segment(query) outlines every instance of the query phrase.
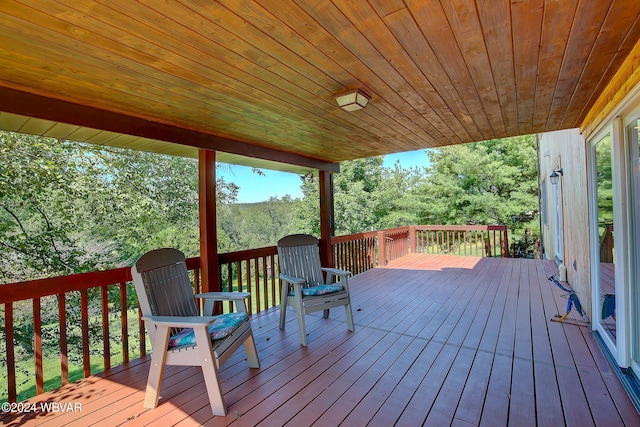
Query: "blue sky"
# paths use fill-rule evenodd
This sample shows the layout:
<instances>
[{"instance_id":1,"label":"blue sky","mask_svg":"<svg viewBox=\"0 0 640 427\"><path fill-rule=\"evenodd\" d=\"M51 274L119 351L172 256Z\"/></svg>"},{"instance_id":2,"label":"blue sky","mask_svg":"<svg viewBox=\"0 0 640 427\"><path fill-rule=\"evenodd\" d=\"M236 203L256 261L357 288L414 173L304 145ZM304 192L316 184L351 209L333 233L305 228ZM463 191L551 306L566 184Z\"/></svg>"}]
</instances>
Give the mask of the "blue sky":
<instances>
[{"instance_id":1,"label":"blue sky","mask_svg":"<svg viewBox=\"0 0 640 427\"><path fill-rule=\"evenodd\" d=\"M250 203L268 200L271 197L281 197L287 194L295 198L301 197L300 182L299 176L295 174L268 170L262 170L266 175L259 175L251 171L251 168L237 165L225 165L217 170L217 174L225 178L225 181L236 183L240 188L238 195L238 201L241 203ZM392 166L398 159L402 167L407 168L418 166L427 166L428 160L425 150L418 150L409 152L395 154L385 156L384 161L384 165L388 167Z\"/></svg>"}]
</instances>

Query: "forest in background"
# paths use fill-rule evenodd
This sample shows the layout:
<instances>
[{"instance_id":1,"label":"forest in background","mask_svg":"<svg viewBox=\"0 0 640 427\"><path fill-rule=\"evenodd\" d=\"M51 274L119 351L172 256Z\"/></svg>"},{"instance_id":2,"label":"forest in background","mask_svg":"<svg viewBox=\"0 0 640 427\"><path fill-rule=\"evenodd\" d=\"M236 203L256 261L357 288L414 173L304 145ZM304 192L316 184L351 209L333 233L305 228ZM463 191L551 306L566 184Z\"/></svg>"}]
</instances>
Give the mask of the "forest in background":
<instances>
[{"instance_id":1,"label":"forest in background","mask_svg":"<svg viewBox=\"0 0 640 427\"><path fill-rule=\"evenodd\" d=\"M199 255L197 160L1 131L0 136L0 234L0 284L130 265L141 254L157 247L177 247L190 257ZM535 238L538 234L537 146L533 135L428 150L430 167L405 169L397 163L391 167L384 167L382 156L343 162L340 173L334 176L335 234L339 235L413 224L508 224L514 241L521 240L527 228ZM238 204L238 186L221 178L217 179L219 252L226 252L274 245L279 238L292 233L308 233L319 235L319 191L316 175L300 176L302 198L286 196L255 204Z\"/></svg>"}]
</instances>

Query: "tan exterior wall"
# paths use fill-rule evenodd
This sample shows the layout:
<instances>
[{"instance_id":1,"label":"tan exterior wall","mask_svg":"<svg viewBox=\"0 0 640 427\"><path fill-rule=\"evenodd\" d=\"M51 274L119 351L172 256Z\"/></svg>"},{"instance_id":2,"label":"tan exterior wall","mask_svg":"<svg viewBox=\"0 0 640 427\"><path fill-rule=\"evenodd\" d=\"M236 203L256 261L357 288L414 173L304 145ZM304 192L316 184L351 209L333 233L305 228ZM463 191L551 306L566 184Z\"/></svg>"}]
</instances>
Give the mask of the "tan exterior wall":
<instances>
[{"instance_id":1,"label":"tan exterior wall","mask_svg":"<svg viewBox=\"0 0 640 427\"><path fill-rule=\"evenodd\" d=\"M563 260L567 270L567 280L576 293L589 318L591 317L591 274L589 250L589 219L586 156L586 144L578 128L546 133L540 136L539 145L540 177L540 190L546 193L542 195L543 207L542 236L546 257L554 260L554 240L558 235L558 231L553 228L554 202L554 186L550 183L549 176L557 165L564 170L560 181L562 196L562 223Z\"/></svg>"}]
</instances>

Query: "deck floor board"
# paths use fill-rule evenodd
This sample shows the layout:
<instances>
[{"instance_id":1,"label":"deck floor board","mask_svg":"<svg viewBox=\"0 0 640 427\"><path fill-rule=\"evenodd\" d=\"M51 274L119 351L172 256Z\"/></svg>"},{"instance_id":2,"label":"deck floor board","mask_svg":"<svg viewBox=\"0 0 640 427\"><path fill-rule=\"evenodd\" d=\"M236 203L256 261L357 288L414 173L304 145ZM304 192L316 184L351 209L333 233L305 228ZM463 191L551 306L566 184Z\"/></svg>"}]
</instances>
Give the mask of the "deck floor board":
<instances>
[{"instance_id":1,"label":"deck floor board","mask_svg":"<svg viewBox=\"0 0 640 427\"><path fill-rule=\"evenodd\" d=\"M285 331L278 329L278 309L272 309L253 315L252 324L261 360L261 369L248 369L244 350L238 351L219 372L229 411L228 417L213 417L199 367L168 367L163 381L159 406L152 411L142 408L149 356L28 400L32 402L82 403L82 412L70 413L3 414L0 423L7 425L148 426L271 426L276 425L299 426L393 426L441 425L462 426L528 425L549 426L640 426L640 418L589 328L550 321L554 315L563 313L567 301L547 277L556 272L554 263L537 260L415 255L394 260L387 267L370 270L350 279L356 332L347 332L344 309L333 309L328 320L320 312L307 316L309 347L299 346L295 311L289 310Z\"/></svg>"}]
</instances>

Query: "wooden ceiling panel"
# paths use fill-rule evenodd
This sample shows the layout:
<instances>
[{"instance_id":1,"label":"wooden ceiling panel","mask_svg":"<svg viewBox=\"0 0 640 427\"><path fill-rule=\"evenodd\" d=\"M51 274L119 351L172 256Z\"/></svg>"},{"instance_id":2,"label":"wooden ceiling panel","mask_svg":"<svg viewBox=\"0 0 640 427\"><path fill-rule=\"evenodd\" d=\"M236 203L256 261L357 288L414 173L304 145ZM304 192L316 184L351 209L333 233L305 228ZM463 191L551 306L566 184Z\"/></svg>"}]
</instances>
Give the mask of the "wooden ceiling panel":
<instances>
[{"instance_id":1,"label":"wooden ceiling panel","mask_svg":"<svg viewBox=\"0 0 640 427\"><path fill-rule=\"evenodd\" d=\"M548 126L553 127L560 127L567 113L567 109L576 93L577 85L580 80L585 79L593 84L598 84L592 79L604 77L606 69L601 70L597 77L593 75L583 75L590 57L595 54L599 56L608 54L608 51L594 51L594 45L611 5L611 1L601 1L593 4L589 9L582 7L577 8L574 19L567 22L572 22L570 36L565 46L565 53L557 83L549 119ZM615 46L614 51L619 47ZM574 124L571 128L578 125ZM588 90L593 90L593 87Z\"/></svg>"},{"instance_id":2,"label":"wooden ceiling panel","mask_svg":"<svg viewBox=\"0 0 640 427\"><path fill-rule=\"evenodd\" d=\"M365 2L351 2L341 1L336 3L340 10L358 30L367 35L370 42L385 59L405 81L396 76L398 83L409 85L410 89L405 89L410 96L405 97L407 104L400 104L399 107L404 114L412 115L415 111L424 117L424 121L417 121L422 124L437 141L434 146L460 142L460 138L448 123L450 121L456 122L455 116L449 115L446 121L439 113L444 104L440 96L421 70L416 60L405 51L401 43L394 35L390 28L385 24L384 17L379 16L376 11ZM395 92L387 91L389 93L380 95L394 98ZM393 8L396 13L406 8ZM465 132L460 126L456 130Z\"/></svg>"},{"instance_id":3,"label":"wooden ceiling panel","mask_svg":"<svg viewBox=\"0 0 640 427\"><path fill-rule=\"evenodd\" d=\"M441 67L429 45L407 9L403 9L385 17L385 23L407 53L415 62L420 72L416 75L424 75L428 80L428 84L435 89L429 98L431 103L442 119L461 141L477 140L481 139L476 127L463 101L454 89L454 85ZM444 126L442 131L446 132Z\"/></svg>"},{"instance_id":4,"label":"wooden ceiling panel","mask_svg":"<svg viewBox=\"0 0 640 427\"><path fill-rule=\"evenodd\" d=\"M510 0L478 0L477 5L478 14L482 31L482 35L490 62L490 68L484 71L490 70L490 74L493 79L498 97L501 113L506 135L519 135L517 99L514 64L515 64L513 43L510 43L510 37L504 38L512 33L512 22L510 18Z\"/></svg>"},{"instance_id":5,"label":"wooden ceiling panel","mask_svg":"<svg viewBox=\"0 0 640 427\"><path fill-rule=\"evenodd\" d=\"M533 123L536 91L541 88L536 83L546 84L538 80L538 70L543 12L543 0L531 0L533 1L512 3L512 14L513 24L512 28L514 52L518 116L518 125L519 133L524 134L534 133Z\"/></svg>"},{"instance_id":6,"label":"wooden ceiling panel","mask_svg":"<svg viewBox=\"0 0 640 427\"><path fill-rule=\"evenodd\" d=\"M442 3L445 12L449 23L455 35L455 40L460 48L459 66L461 75L468 75L469 80L474 83L475 91L481 102L481 108L485 112L490 128L487 129L491 138L493 137L507 134L500 107L498 95L492 73L486 71L491 69L491 65L484 39L475 35L483 34L479 16L477 12L475 2L471 0L465 0L456 5L448 2ZM469 97L473 96L473 89L468 87Z\"/></svg>"},{"instance_id":7,"label":"wooden ceiling panel","mask_svg":"<svg viewBox=\"0 0 640 427\"><path fill-rule=\"evenodd\" d=\"M565 48L571 32L571 26L566 25L566 16L574 16L579 0L567 0L547 4L545 8L542 22L541 47L538 59L538 89L535 93L534 105L536 106L532 124L534 128L544 128L547 124L554 98L556 86L552 83L558 81L563 61L566 53Z\"/></svg>"},{"instance_id":8,"label":"wooden ceiling panel","mask_svg":"<svg viewBox=\"0 0 640 427\"><path fill-rule=\"evenodd\" d=\"M579 126L584 117L617 70L626 58L618 53L631 51L640 38L640 1L627 8L612 6L608 12L593 47L568 107L560 127L574 127Z\"/></svg>"},{"instance_id":9,"label":"wooden ceiling panel","mask_svg":"<svg viewBox=\"0 0 640 427\"><path fill-rule=\"evenodd\" d=\"M21 102L0 98L0 127L11 130L24 114L35 116L21 125L32 132L190 156L203 147L228 151L230 160L249 155L267 159L246 160L246 164L269 164L275 159L286 159L302 166L325 165L356 158L579 126L600 94L640 37L640 3L636 0L530 0L446 0L425 2L416 0L298 0L287 2L279 0L178 0L161 2L153 0L103 0L78 2L71 0L9 0L0 2L0 92L22 91ZM358 87L372 97L365 110L348 113L337 108L334 95ZM80 115L76 108L58 109L59 105L74 105L92 112ZM29 109L24 100L31 99L44 103ZM158 132L163 129L169 132L164 143ZM101 110L109 120L94 119ZM119 118L130 125L108 122Z\"/></svg>"},{"instance_id":10,"label":"wooden ceiling panel","mask_svg":"<svg viewBox=\"0 0 640 427\"><path fill-rule=\"evenodd\" d=\"M493 134L481 101L475 86L471 78L460 48L456 41L455 29L451 27L442 5L438 2L424 2L420 0L412 0L407 2L412 18L416 20L417 25L431 49L423 49L430 54L421 57L421 62L437 63L441 65L443 71L431 74L429 78L442 74L451 82L445 96L452 96L453 92L457 93L469 115L462 113L469 126L473 123L473 128L477 129L477 133L470 131L473 140L491 139ZM411 38L413 34L406 34L405 37Z\"/></svg>"}]
</instances>

